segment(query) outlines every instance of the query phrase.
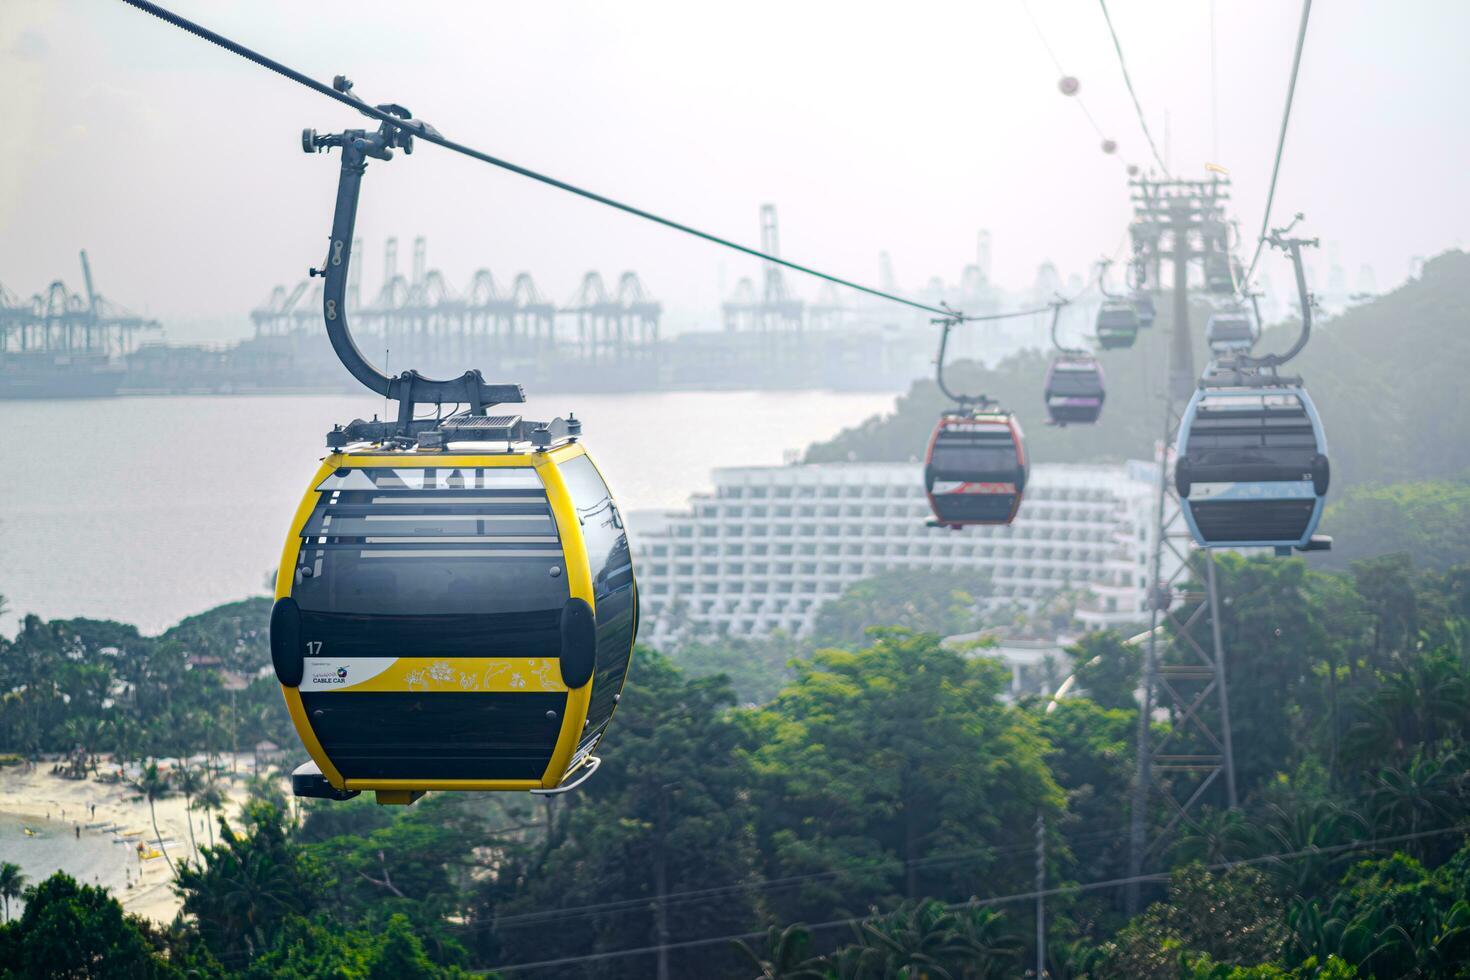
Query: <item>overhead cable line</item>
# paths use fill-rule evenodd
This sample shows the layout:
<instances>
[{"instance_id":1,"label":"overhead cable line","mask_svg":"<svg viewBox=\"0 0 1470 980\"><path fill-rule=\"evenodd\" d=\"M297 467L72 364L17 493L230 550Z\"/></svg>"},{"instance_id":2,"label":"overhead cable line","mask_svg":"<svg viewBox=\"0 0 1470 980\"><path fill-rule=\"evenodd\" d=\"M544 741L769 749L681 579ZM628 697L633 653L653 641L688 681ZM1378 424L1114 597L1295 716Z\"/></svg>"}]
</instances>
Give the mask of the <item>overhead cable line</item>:
<instances>
[{"instance_id":1,"label":"overhead cable line","mask_svg":"<svg viewBox=\"0 0 1470 980\"><path fill-rule=\"evenodd\" d=\"M123 2L374 119L409 132L419 139L493 166L722 247L881 299L940 316L952 316L954 311L926 304L824 272L736 242L511 162L445 137L419 120L409 119L370 105L156 4L143 0L121 0ZM1002 319L1012 316L1033 315L1036 311L1027 310L982 317L977 319Z\"/></svg>"},{"instance_id":2,"label":"overhead cable line","mask_svg":"<svg viewBox=\"0 0 1470 980\"><path fill-rule=\"evenodd\" d=\"M664 897L665 906L671 908L745 892L767 893L815 881L828 880L859 872L881 870L876 868L847 868L691 890L671 892ZM540 923L551 919L559 923L599 914L648 908L648 898L637 898L501 916L484 923L484 927L498 928ZM984 848L944 853L900 862L901 868L922 870L956 864L980 857L992 858L1028 852L1034 849L1034 841L998 848ZM1066 848L1120 839L1126 827L1115 831L1102 831L1066 839L1062 842Z\"/></svg>"},{"instance_id":3,"label":"overhead cable line","mask_svg":"<svg viewBox=\"0 0 1470 980\"><path fill-rule=\"evenodd\" d=\"M1448 834L1470 832L1470 824L1459 824L1454 826L1321 847L1315 846L1244 859L1222 861L1204 866L1205 870L1215 872L1267 863L1330 855ZM767 933L762 931L674 942L658 945L565 957L528 963L496 966L495 972L509 973L640 955L653 955L661 949L674 950L698 948L765 937ZM1168 872L1157 872L1126 877L1041 889L991 898L949 903L944 906L949 911L1016 903L1057 896L1072 895L1118 887L1133 883L1164 882L1171 878ZM853 926L878 919L883 916L865 915L834 920L805 926L811 932L845 926Z\"/></svg>"},{"instance_id":4,"label":"overhead cable line","mask_svg":"<svg viewBox=\"0 0 1470 980\"><path fill-rule=\"evenodd\" d=\"M1299 28L1269 188L1256 248L1249 266L1242 279L1241 290L1248 290L1252 277L1268 239L1267 235L1288 127L1311 8L1311 0L1303 0Z\"/></svg>"},{"instance_id":5,"label":"overhead cable line","mask_svg":"<svg viewBox=\"0 0 1470 980\"><path fill-rule=\"evenodd\" d=\"M1172 176L1167 165L1159 152L1146 120L1128 70L1122 48L1108 10L1106 0L1098 0L1109 31L1127 89L1131 97L1141 127L1153 156L1165 176Z\"/></svg>"},{"instance_id":6,"label":"overhead cable line","mask_svg":"<svg viewBox=\"0 0 1470 980\"><path fill-rule=\"evenodd\" d=\"M1048 41L1040 25L1026 0L1020 0L1020 6L1030 22L1042 46L1053 63L1059 75L1065 78L1070 77L1066 70ZM1079 91L1072 93L1069 97L1074 100L1099 138L1105 142L1108 138L1087 107Z\"/></svg>"}]
</instances>

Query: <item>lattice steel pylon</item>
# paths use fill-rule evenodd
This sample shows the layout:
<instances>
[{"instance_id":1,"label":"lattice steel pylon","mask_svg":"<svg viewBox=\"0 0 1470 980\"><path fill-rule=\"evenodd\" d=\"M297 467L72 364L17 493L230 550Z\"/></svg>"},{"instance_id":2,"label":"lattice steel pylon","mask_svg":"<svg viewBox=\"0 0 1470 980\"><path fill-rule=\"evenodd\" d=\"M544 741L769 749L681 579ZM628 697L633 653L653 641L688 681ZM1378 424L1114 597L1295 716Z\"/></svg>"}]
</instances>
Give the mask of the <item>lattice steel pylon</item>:
<instances>
[{"instance_id":1,"label":"lattice steel pylon","mask_svg":"<svg viewBox=\"0 0 1470 980\"><path fill-rule=\"evenodd\" d=\"M1131 182L1135 212L1133 238L1141 266L1158 268L1165 258L1173 263L1173 316L1156 505L1153 553L1150 565L1151 627L1147 634L1142 701L1137 729L1137 763L1130 814L1130 868L1125 903L1129 915L1138 911L1139 885L1147 861L1223 777L1225 802L1232 808L1237 805L1230 715L1214 562L1209 549L1196 549L1182 521L1170 465L1182 412L1197 383L1189 318L1189 263L1207 252L1209 229L1222 220L1229 180L1188 181L1137 179ZM1150 802L1157 795L1172 811L1164 827L1148 840ZM1152 716L1156 706L1169 709L1173 726L1157 745L1152 745ZM1191 573L1204 578L1205 592L1184 592L1180 587ZM1210 626L1210 640L1203 644L1194 633L1204 622ZM1205 715L1212 696L1218 704L1214 718ZM1174 598L1183 599L1181 609L1174 609ZM1167 557L1172 570L1163 573Z\"/></svg>"}]
</instances>

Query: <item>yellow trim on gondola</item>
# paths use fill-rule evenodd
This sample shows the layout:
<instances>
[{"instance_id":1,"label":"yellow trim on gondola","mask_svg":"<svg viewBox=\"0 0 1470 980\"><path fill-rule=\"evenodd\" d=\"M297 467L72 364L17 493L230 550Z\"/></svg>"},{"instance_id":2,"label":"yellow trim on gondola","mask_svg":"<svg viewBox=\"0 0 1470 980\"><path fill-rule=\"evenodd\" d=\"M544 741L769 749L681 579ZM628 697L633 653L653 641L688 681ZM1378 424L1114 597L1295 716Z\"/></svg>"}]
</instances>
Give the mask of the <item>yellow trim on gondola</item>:
<instances>
[{"instance_id":1,"label":"yellow trim on gondola","mask_svg":"<svg viewBox=\"0 0 1470 980\"><path fill-rule=\"evenodd\" d=\"M332 454L324 458L322 465L312 479L293 519L284 545L276 582L275 596L277 600L290 596L301 543L300 533L315 507L318 495L315 489L322 481L340 466L343 458L340 454ZM334 765L317 738L305 712L298 688L282 686L283 696L292 722L303 745L326 779L335 789L342 790L345 785L344 778Z\"/></svg>"},{"instance_id":2,"label":"yellow trim on gondola","mask_svg":"<svg viewBox=\"0 0 1470 980\"><path fill-rule=\"evenodd\" d=\"M405 791L526 791L543 787L542 780L511 780L372 779L354 779L346 781L347 790L368 791L376 790Z\"/></svg>"},{"instance_id":3,"label":"yellow trim on gondola","mask_svg":"<svg viewBox=\"0 0 1470 980\"><path fill-rule=\"evenodd\" d=\"M580 445L572 444L534 455L535 466L542 479L561 540L570 598L583 598L596 612L591 573L579 518L558 466L586 453ZM554 788L562 782L585 727L595 673L579 688L569 690L557 741L542 779L541 788Z\"/></svg>"},{"instance_id":4,"label":"yellow trim on gondola","mask_svg":"<svg viewBox=\"0 0 1470 980\"><path fill-rule=\"evenodd\" d=\"M624 672L618 689L615 693L613 706L609 713L607 722L603 726L603 733L609 727L621 701L621 693L625 688L632 669L633 658L632 654L636 644L640 612L638 590L636 579L636 567L630 573L632 580L632 598L633 636L629 651L628 665ZM589 456L589 461L608 490L610 497L612 493L610 485L602 474L595 460ZM617 500L612 497L615 508ZM630 539L629 544L630 550L632 543Z\"/></svg>"},{"instance_id":5,"label":"yellow trim on gondola","mask_svg":"<svg viewBox=\"0 0 1470 980\"><path fill-rule=\"evenodd\" d=\"M557 466L587 453L580 445L570 444L543 453L487 455L383 454L332 453L326 457L313 477L293 519L283 550L276 582L275 598L290 597L301 544L301 531L318 502L317 486L339 468L500 467L532 467L540 474L560 537L570 598L582 598L595 608L595 599L580 521ZM299 688L282 688L288 711L302 743L329 783L339 790L384 790L383 802L408 802L411 791L448 790L473 791L521 791L558 786L565 778L585 726L593 680L568 692L561 728L550 761L540 780L344 779L327 755L306 715ZM372 680L352 688L358 690L379 690ZM559 661L552 659L556 674L560 678ZM403 686L389 686L380 689L403 690Z\"/></svg>"},{"instance_id":6,"label":"yellow trim on gondola","mask_svg":"<svg viewBox=\"0 0 1470 980\"><path fill-rule=\"evenodd\" d=\"M313 662L308 660L303 686L312 694L329 694L367 692L394 692L507 693L524 692L563 693L568 690L561 678L559 658L493 658L453 657L431 658L407 656L389 662L350 658L326 658ZM345 665L350 673L338 683L335 674L329 674L330 684L312 684L312 671L324 663ZM355 681L355 675L376 665L377 671Z\"/></svg>"}]
</instances>

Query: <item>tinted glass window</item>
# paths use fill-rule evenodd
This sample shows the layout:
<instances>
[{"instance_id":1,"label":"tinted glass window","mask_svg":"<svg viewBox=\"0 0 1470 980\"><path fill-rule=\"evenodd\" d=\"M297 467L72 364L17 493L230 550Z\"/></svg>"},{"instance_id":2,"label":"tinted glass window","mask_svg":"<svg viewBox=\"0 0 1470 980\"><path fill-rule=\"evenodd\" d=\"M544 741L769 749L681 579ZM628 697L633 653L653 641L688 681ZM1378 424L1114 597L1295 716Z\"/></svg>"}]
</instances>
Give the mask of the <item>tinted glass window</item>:
<instances>
[{"instance_id":1,"label":"tinted glass window","mask_svg":"<svg viewBox=\"0 0 1470 980\"><path fill-rule=\"evenodd\" d=\"M558 615L568 596L561 545L540 478L529 468L441 468L342 469L321 484L316 505L304 527L292 594L302 609L304 638L319 643L321 655L398 656L555 656L559 650Z\"/></svg>"},{"instance_id":2,"label":"tinted glass window","mask_svg":"<svg viewBox=\"0 0 1470 980\"><path fill-rule=\"evenodd\" d=\"M606 486L589 458L581 456L559 466L581 524L593 580L597 625L596 669L588 715L588 730L581 744L586 745L599 736L611 715L625 678L636 630L637 612L631 557L627 537L620 514Z\"/></svg>"},{"instance_id":3,"label":"tinted glass window","mask_svg":"<svg viewBox=\"0 0 1470 980\"><path fill-rule=\"evenodd\" d=\"M621 517L606 486L589 458L582 455L561 466L561 471L582 527L594 585L594 595L598 597L630 582L631 570L626 535Z\"/></svg>"}]
</instances>

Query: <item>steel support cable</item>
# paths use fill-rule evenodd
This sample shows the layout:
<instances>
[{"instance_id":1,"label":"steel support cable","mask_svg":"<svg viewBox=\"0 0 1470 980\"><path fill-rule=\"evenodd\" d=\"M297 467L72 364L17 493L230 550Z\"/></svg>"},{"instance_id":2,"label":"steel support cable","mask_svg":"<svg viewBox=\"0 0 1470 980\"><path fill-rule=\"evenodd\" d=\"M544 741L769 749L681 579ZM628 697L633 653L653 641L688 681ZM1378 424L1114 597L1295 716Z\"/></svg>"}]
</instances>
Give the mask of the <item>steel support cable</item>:
<instances>
[{"instance_id":1,"label":"steel support cable","mask_svg":"<svg viewBox=\"0 0 1470 980\"><path fill-rule=\"evenodd\" d=\"M1322 847L1315 846L1245 859L1223 861L1204 866L1207 871L1215 872L1267 863L1341 853L1447 834L1470 832L1470 824L1459 825ZM699 948L725 943L764 938L768 934L763 931L674 942L659 946L649 946L494 967L496 972L509 973L640 955L655 954L662 948L668 950ZM995 906L1058 896L1071 895L1119 887L1132 883L1165 882L1171 876L1166 872L1155 872L1126 877L1029 891L991 898L949 903L944 906L947 910ZM866 915L829 921L805 926L811 932L872 921L882 916Z\"/></svg>"},{"instance_id":2,"label":"steel support cable","mask_svg":"<svg viewBox=\"0 0 1470 980\"><path fill-rule=\"evenodd\" d=\"M147 0L121 0L126 4L140 10L372 118L410 132L417 138L490 165L716 245L881 299L940 316L953 316L955 311L929 305L820 271L733 241L519 165L447 138L436 132L417 127L417 123L366 104L285 65ZM1028 310L975 318L985 320L1031 315L1037 311Z\"/></svg>"},{"instance_id":3,"label":"steel support cable","mask_svg":"<svg viewBox=\"0 0 1470 980\"><path fill-rule=\"evenodd\" d=\"M1071 77L1062 64L1046 37L1039 23L1026 0L1019 0L1021 7L1031 24L1042 46L1058 72L1064 78ZM1112 141L1101 127L1087 106L1079 89L1067 96L1076 103L1104 146ZM1120 156L1117 156L1119 163L1131 172L1132 166Z\"/></svg>"},{"instance_id":4,"label":"steel support cable","mask_svg":"<svg viewBox=\"0 0 1470 980\"><path fill-rule=\"evenodd\" d=\"M1249 289L1251 280L1267 241L1267 234L1289 123L1309 19L1312 0L1303 0L1300 22L1284 108L1273 165L1266 203L1256 248L1248 268L1243 277L1238 291L1243 293Z\"/></svg>"},{"instance_id":5,"label":"steel support cable","mask_svg":"<svg viewBox=\"0 0 1470 980\"><path fill-rule=\"evenodd\" d=\"M1020 6L1030 22L1040 42L1059 74L1064 77L1071 77L1065 69L1047 39L1026 0L1020 0ZM1074 93L1068 97L1075 101L1100 140L1104 140L1108 138L1087 107L1079 91Z\"/></svg>"},{"instance_id":6,"label":"steel support cable","mask_svg":"<svg viewBox=\"0 0 1470 980\"><path fill-rule=\"evenodd\" d=\"M1132 100L1141 127L1154 158L1165 175L1172 176L1157 147L1146 120L1128 70L1122 48L1108 10L1106 0L1098 0L1107 25L1127 89Z\"/></svg>"}]
</instances>

